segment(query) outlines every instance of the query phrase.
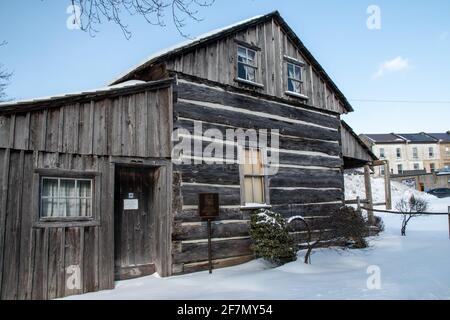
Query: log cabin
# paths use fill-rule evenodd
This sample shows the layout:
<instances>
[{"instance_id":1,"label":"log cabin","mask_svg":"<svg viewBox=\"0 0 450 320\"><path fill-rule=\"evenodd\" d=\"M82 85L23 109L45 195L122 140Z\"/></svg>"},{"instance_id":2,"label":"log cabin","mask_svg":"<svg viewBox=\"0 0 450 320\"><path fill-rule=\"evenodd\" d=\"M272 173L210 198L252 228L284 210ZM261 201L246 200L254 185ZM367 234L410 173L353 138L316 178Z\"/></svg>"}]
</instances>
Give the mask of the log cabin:
<instances>
[{"instance_id":1,"label":"log cabin","mask_svg":"<svg viewBox=\"0 0 450 320\"><path fill-rule=\"evenodd\" d=\"M114 288L115 280L133 278L157 273L163 277L203 270L208 267L207 228L198 213L198 195L207 192L219 193L220 215L212 224L212 255L214 268L236 265L254 259L248 229L249 216L257 208L270 208L286 216L303 215L315 226L326 226L328 213L344 204L343 169L367 165L374 157L348 125L341 124L341 115L353 111L349 102L278 12L271 12L210 33L152 56L145 62L122 75L102 89L45 98L3 103L0 110L0 299L50 299ZM258 140L267 129L275 131L264 148L233 140L216 143L209 162L201 151L174 152L181 135L175 138L173 132L190 132L189 142L207 151L212 133L225 136L228 129L239 130L255 130ZM277 154L276 170L269 173L267 159ZM218 156L220 147L232 153L225 161ZM303 230L294 232L300 243L305 237ZM241 158L257 159L249 167Z\"/></svg>"}]
</instances>

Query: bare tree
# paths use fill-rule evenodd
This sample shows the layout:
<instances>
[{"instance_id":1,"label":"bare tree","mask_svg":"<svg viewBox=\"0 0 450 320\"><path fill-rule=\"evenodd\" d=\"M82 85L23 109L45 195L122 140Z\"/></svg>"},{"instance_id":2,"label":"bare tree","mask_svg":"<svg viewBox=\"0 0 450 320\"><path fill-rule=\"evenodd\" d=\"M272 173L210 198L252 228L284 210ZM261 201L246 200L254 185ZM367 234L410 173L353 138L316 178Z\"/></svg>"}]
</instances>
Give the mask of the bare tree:
<instances>
[{"instance_id":1,"label":"bare tree","mask_svg":"<svg viewBox=\"0 0 450 320\"><path fill-rule=\"evenodd\" d=\"M7 86L12 75L13 74L9 72L5 69L4 68L2 64L0 62L0 102L5 100L6 96L5 90ZM0 43L0 47L1 47L7 44L6 43L5 41L1 42Z\"/></svg>"},{"instance_id":2,"label":"bare tree","mask_svg":"<svg viewBox=\"0 0 450 320\"><path fill-rule=\"evenodd\" d=\"M133 15L140 15L150 24L163 27L166 26L165 19L165 13L169 11L170 18L178 31L183 37L190 37L183 30L188 21L200 21L198 9L212 6L216 0L71 0L73 10L74 24L78 24L81 30L89 32L92 35L97 32L96 27L104 20L115 23L119 26L127 39L131 38L131 33L127 25L124 21L124 14Z\"/></svg>"},{"instance_id":3,"label":"bare tree","mask_svg":"<svg viewBox=\"0 0 450 320\"><path fill-rule=\"evenodd\" d=\"M401 213L403 217L401 231L401 236L406 236L406 229L408 224L412 218L417 217L427 210L429 205L428 201L422 198L418 198L413 195L411 195L409 199L402 198L396 205L396 209Z\"/></svg>"},{"instance_id":4,"label":"bare tree","mask_svg":"<svg viewBox=\"0 0 450 320\"><path fill-rule=\"evenodd\" d=\"M289 219L288 224L291 228L295 228L295 223L300 223L305 227L307 236L306 241L306 251L304 259L304 264L311 264L311 256L314 249L326 246L330 247L332 246L343 250L351 248L356 249L361 249L369 246L365 238L368 234L368 223L364 218L360 212L350 207L344 207L332 212L326 222L319 223L318 225L314 226L301 216L296 216Z\"/></svg>"}]
</instances>

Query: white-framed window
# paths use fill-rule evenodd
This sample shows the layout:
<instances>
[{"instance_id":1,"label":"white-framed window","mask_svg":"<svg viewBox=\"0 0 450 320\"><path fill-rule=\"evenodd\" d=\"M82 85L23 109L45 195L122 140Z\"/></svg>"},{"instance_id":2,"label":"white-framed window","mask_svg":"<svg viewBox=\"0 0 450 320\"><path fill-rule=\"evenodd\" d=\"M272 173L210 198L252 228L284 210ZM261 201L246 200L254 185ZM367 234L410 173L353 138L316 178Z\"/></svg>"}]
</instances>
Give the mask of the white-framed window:
<instances>
[{"instance_id":1,"label":"white-framed window","mask_svg":"<svg viewBox=\"0 0 450 320\"><path fill-rule=\"evenodd\" d=\"M65 218L88 217L92 217L93 179L79 179L52 177L41 177L40 198L40 218Z\"/></svg>"},{"instance_id":2,"label":"white-framed window","mask_svg":"<svg viewBox=\"0 0 450 320\"><path fill-rule=\"evenodd\" d=\"M384 148L380 148L379 152L380 156L380 158L385 158L385 149Z\"/></svg>"},{"instance_id":3,"label":"white-framed window","mask_svg":"<svg viewBox=\"0 0 450 320\"><path fill-rule=\"evenodd\" d=\"M447 157L450 157L450 147L447 147L445 148Z\"/></svg>"},{"instance_id":4,"label":"white-framed window","mask_svg":"<svg viewBox=\"0 0 450 320\"><path fill-rule=\"evenodd\" d=\"M420 164L418 163L414 163L413 165L413 169L416 170L420 170Z\"/></svg>"},{"instance_id":5,"label":"white-framed window","mask_svg":"<svg viewBox=\"0 0 450 320\"><path fill-rule=\"evenodd\" d=\"M429 157L432 158L434 157L434 148L433 147L429 147Z\"/></svg>"},{"instance_id":6,"label":"white-framed window","mask_svg":"<svg viewBox=\"0 0 450 320\"><path fill-rule=\"evenodd\" d=\"M380 175L385 175L385 168L386 167L382 166L380 168Z\"/></svg>"},{"instance_id":7,"label":"white-framed window","mask_svg":"<svg viewBox=\"0 0 450 320\"><path fill-rule=\"evenodd\" d=\"M397 148L396 151L396 155L399 160L402 156L401 153L401 149L399 148Z\"/></svg>"},{"instance_id":8,"label":"white-framed window","mask_svg":"<svg viewBox=\"0 0 450 320\"><path fill-rule=\"evenodd\" d=\"M290 92L298 94L303 94L302 90L303 84L302 70L302 66L298 64L295 64L291 62L287 62L287 91Z\"/></svg>"},{"instance_id":9,"label":"white-framed window","mask_svg":"<svg viewBox=\"0 0 450 320\"><path fill-rule=\"evenodd\" d=\"M268 197L266 193L267 176L265 173L265 158L261 149L255 148L243 148L241 151L241 178L244 181L241 181L242 195L241 204L245 206L266 205L268 204Z\"/></svg>"},{"instance_id":10,"label":"white-framed window","mask_svg":"<svg viewBox=\"0 0 450 320\"><path fill-rule=\"evenodd\" d=\"M413 157L414 159L418 159L418 149L417 147L413 147L412 152L413 150Z\"/></svg>"},{"instance_id":11,"label":"white-framed window","mask_svg":"<svg viewBox=\"0 0 450 320\"><path fill-rule=\"evenodd\" d=\"M241 45L238 45L237 60L237 74L238 72L237 78L239 79L256 83L257 81L256 77L257 75L257 53L255 50L245 47Z\"/></svg>"},{"instance_id":12,"label":"white-framed window","mask_svg":"<svg viewBox=\"0 0 450 320\"><path fill-rule=\"evenodd\" d=\"M398 174L402 174L403 172L403 165L402 164L398 164L397 166Z\"/></svg>"}]
</instances>

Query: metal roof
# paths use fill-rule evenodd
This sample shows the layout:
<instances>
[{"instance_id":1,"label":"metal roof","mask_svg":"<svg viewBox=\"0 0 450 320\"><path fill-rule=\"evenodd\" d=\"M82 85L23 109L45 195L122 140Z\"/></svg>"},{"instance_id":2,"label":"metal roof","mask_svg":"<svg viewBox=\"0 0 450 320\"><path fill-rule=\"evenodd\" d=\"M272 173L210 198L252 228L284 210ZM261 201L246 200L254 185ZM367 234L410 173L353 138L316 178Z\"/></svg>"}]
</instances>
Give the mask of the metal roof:
<instances>
[{"instance_id":1,"label":"metal roof","mask_svg":"<svg viewBox=\"0 0 450 320\"><path fill-rule=\"evenodd\" d=\"M450 131L449 131L445 133L428 133L428 135L442 142L450 142Z\"/></svg>"},{"instance_id":2,"label":"metal roof","mask_svg":"<svg viewBox=\"0 0 450 320\"><path fill-rule=\"evenodd\" d=\"M400 137L392 133L388 134L364 134L364 135L375 143L406 143L406 141Z\"/></svg>"}]
</instances>

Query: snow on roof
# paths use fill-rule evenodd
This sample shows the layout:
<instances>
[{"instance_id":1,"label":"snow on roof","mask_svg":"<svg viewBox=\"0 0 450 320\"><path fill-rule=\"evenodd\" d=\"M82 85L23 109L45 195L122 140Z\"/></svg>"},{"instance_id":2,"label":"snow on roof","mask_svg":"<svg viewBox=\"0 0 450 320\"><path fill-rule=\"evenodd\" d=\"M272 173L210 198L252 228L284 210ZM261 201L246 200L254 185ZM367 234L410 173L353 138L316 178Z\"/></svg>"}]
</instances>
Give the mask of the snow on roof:
<instances>
[{"instance_id":1,"label":"snow on roof","mask_svg":"<svg viewBox=\"0 0 450 320\"><path fill-rule=\"evenodd\" d=\"M0 108L6 106L12 106L20 104L34 103L39 102L60 98L70 97L80 95L93 93L100 92L104 92L111 91L117 89L126 87L130 87L146 83L145 81L137 80L131 80L122 83L110 86L102 87L94 89L69 93L59 94L51 96L41 97L21 100L11 101L0 103Z\"/></svg>"},{"instance_id":2,"label":"snow on roof","mask_svg":"<svg viewBox=\"0 0 450 320\"><path fill-rule=\"evenodd\" d=\"M118 81L130 73L139 68L145 65L150 63L158 58L170 53L176 51L192 46L204 40L228 30L246 24L264 17L263 15L259 15L248 19L243 20L225 27L216 29L198 36L190 40L185 41L155 53L146 58L145 60L126 71L107 84L111 85Z\"/></svg>"}]
</instances>

